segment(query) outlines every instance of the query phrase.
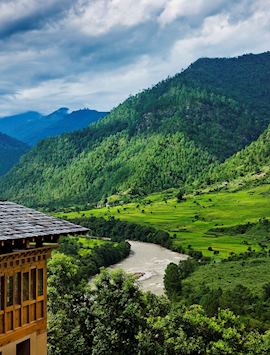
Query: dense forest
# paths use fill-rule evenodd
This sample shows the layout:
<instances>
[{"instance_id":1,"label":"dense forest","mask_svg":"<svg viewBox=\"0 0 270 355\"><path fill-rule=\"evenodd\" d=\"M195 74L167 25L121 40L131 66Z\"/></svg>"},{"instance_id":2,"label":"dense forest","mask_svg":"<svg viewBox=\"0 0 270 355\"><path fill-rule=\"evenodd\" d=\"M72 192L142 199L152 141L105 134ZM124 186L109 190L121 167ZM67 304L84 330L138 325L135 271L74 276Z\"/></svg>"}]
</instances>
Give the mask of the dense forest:
<instances>
[{"instance_id":1,"label":"dense forest","mask_svg":"<svg viewBox=\"0 0 270 355\"><path fill-rule=\"evenodd\" d=\"M247 183L258 184L265 182L269 182L270 174L269 176L270 156L270 127L268 127L259 138L244 149L238 152L221 164L212 168L208 179L212 182L229 181L237 179L243 180L242 183L247 184Z\"/></svg>"},{"instance_id":2,"label":"dense forest","mask_svg":"<svg viewBox=\"0 0 270 355\"><path fill-rule=\"evenodd\" d=\"M209 180L208 170L215 170L217 165L255 140L266 128L270 121L269 110L270 52L258 55L250 55L229 59L201 59L194 63L185 71L158 84L154 87L127 99L103 119L91 127L79 132L64 135L43 141L26 155L15 168L0 181L0 197L22 202L34 206L47 206L51 208L81 204L94 203L116 193L145 194L173 187L191 188Z\"/></svg>"},{"instance_id":3,"label":"dense forest","mask_svg":"<svg viewBox=\"0 0 270 355\"><path fill-rule=\"evenodd\" d=\"M13 165L15 165L23 154L26 153L29 148L26 144L23 143L4 134L0 133L0 175L4 175L7 171L11 169Z\"/></svg>"}]
</instances>

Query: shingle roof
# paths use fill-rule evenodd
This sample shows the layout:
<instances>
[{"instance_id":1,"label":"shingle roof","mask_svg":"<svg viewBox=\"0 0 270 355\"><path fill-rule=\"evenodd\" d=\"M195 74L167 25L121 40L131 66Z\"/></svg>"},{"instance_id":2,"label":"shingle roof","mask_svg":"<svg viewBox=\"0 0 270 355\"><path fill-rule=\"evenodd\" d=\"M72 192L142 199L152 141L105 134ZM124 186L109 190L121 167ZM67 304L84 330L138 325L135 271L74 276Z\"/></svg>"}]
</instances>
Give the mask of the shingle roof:
<instances>
[{"instance_id":1,"label":"shingle roof","mask_svg":"<svg viewBox=\"0 0 270 355\"><path fill-rule=\"evenodd\" d=\"M76 233L84 233L88 231L88 229L60 219L55 218L29 208L10 202L0 202L0 241L21 239L26 238L49 236L64 235Z\"/></svg>"}]
</instances>

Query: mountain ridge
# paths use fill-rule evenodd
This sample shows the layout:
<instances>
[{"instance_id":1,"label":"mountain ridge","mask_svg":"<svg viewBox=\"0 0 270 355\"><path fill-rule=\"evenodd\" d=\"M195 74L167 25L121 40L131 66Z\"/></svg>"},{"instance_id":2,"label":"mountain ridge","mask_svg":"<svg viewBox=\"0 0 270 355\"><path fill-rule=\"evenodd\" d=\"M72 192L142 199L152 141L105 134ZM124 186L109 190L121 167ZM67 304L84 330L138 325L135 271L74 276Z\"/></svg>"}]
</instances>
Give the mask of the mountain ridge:
<instances>
[{"instance_id":1,"label":"mountain ridge","mask_svg":"<svg viewBox=\"0 0 270 355\"><path fill-rule=\"evenodd\" d=\"M0 181L0 195L31 205L43 206L48 204L52 206L57 205L95 202L116 193L123 192L146 194L172 187L190 189L206 179L211 166L215 167L257 139L270 122L270 116L267 110L270 100L270 60L270 53L256 55L247 55L234 59L209 59L210 64L208 72L204 60L198 60L185 71L159 83L155 86L129 98L117 107L108 115L82 131L63 135L43 141L27 154L15 168ZM210 76L211 80L204 86L204 78ZM254 109L256 100L260 101L258 110ZM232 84L234 88L233 97L229 95ZM225 85L219 85L220 75ZM225 70L223 64L224 60L229 66ZM245 100L252 101L252 105L246 104Z\"/></svg>"},{"instance_id":2,"label":"mountain ridge","mask_svg":"<svg viewBox=\"0 0 270 355\"><path fill-rule=\"evenodd\" d=\"M29 145L35 145L41 140L49 137L85 128L89 125L105 116L108 112L100 112L95 110L85 109L69 112L69 108L63 107L47 115L43 115L34 111L30 111L12 116L4 117L0 119L0 131Z\"/></svg>"}]
</instances>

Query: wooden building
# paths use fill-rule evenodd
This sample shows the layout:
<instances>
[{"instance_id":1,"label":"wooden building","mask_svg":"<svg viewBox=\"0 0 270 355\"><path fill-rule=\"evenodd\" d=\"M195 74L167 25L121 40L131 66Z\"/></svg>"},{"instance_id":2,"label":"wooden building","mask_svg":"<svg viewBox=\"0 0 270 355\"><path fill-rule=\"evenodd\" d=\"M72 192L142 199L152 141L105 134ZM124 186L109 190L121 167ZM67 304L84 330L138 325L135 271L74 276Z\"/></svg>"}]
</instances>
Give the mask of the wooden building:
<instances>
[{"instance_id":1,"label":"wooden building","mask_svg":"<svg viewBox=\"0 0 270 355\"><path fill-rule=\"evenodd\" d=\"M33 210L10 202L0 202L0 355L47 355L47 296L46 292L47 266L47 261L51 254L52 249L56 247L60 236L86 233L87 229Z\"/></svg>"}]
</instances>

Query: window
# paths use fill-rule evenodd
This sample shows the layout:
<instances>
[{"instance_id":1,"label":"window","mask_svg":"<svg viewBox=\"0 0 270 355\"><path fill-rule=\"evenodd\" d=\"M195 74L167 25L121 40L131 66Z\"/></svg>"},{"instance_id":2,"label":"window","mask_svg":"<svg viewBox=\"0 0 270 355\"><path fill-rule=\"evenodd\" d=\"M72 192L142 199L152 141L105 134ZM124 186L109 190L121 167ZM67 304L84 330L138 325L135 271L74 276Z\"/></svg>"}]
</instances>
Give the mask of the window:
<instances>
[{"instance_id":1,"label":"window","mask_svg":"<svg viewBox=\"0 0 270 355\"><path fill-rule=\"evenodd\" d=\"M31 300L36 299L36 269L32 269L31 272L31 290L30 294Z\"/></svg>"},{"instance_id":2,"label":"window","mask_svg":"<svg viewBox=\"0 0 270 355\"><path fill-rule=\"evenodd\" d=\"M3 310L4 308L4 302L5 294L5 290L4 286L5 280L4 276L1 276L0 279L0 310Z\"/></svg>"},{"instance_id":3,"label":"window","mask_svg":"<svg viewBox=\"0 0 270 355\"><path fill-rule=\"evenodd\" d=\"M17 305L21 303L21 274L22 273L18 272L14 275L14 290L15 288L14 297L14 301Z\"/></svg>"},{"instance_id":4,"label":"window","mask_svg":"<svg viewBox=\"0 0 270 355\"><path fill-rule=\"evenodd\" d=\"M13 299L14 283L14 277L12 276L7 276L7 306L9 306L13 305Z\"/></svg>"},{"instance_id":5,"label":"window","mask_svg":"<svg viewBox=\"0 0 270 355\"><path fill-rule=\"evenodd\" d=\"M38 269L38 296L42 296L43 294L43 290L44 278L43 269Z\"/></svg>"},{"instance_id":6,"label":"window","mask_svg":"<svg viewBox=\"0 0 270 355\"><path fill-rule=\"evenodd\" d=\"M29 300L29 274L30 273L26 272L24 273L23 274L23 300L25 301Z\"/></svg>"},{"instance_id":7,"label":"window","mask_svg":"<svg viewBox=\"0 0 270 355\"><path fill-rule=\"evenodd\" d=\"M28 340L22 342L18 344L17 343L16 350L16 355L30 355L30 339L26 339Z\"/></svg>"}]
</instances>

